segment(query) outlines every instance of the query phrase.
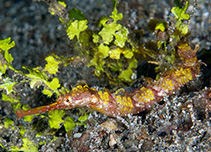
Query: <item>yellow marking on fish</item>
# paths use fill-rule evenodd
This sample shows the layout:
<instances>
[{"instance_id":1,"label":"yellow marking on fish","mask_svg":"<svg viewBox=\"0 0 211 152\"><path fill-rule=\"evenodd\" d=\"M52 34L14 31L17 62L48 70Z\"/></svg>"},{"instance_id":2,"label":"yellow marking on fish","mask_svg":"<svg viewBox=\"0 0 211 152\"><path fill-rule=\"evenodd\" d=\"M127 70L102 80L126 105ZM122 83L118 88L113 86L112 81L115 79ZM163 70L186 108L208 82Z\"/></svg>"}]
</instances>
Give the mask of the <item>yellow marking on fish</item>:
<instances>
[{"instance_id":1,"label":"yellow marking on fish","mask_svg":"<svg viewBox=\"0 0 211 152\"><path fill-rule=\"evenodd\" d=\"M193 78L192 73L190 68L186 69L185 70L185 75L187 79L188 77L188 80L193 80Z\"/></svg>"},{"instance_id":2,"label":"yellow marking on fish","mask_svg":"<svg viewBox=\"0 0 211 152\"><path fill-rule=\"evenodd\" d=\"M115 96L116 103L117 102L120 106L119 105L120 112L124 113L122 112L131 112L133 107L132 99L130 97L124 96L117 96L119 95Z\"/></svg>"},{"instance_id":3,"label":"yellow marking on fish","mask_svg":"<svg viewBox=\"0 0 211 152\"><path fill-rule=\"evenodd\" d=\"M104 101L103 103L105 107L108 107L108 102Z\"/></svg>"},{"instance_id":4,"label":"yellow marking on fish","mask_svg":"<svg viewBox=\"0 0 211 152\"><path fill-rule=\"evenodd\" d=\"M88 85L84 85L83 88L83 90L88 90L89 88L89 86Z\"/></svg>"},{"instance_id":5,"label":"yellow marking on fish","mask_svg":"<svg viewBox=\"0 0 211 152\"><path fill-rule=\"evenodd\" d=\"M180 68L180 70L175 71L175 76L178 77L177 81L179 81L181 85L182 85L190 81L191 80L193 80L192 73L191 74L191 69L189 68L186 69Z\"/></svg>"},{"instance_id":6,"label":"yellow marking on fish","mask_svg":"<svg viewBox=\"0 0 211 152\"><path fill-rule=\"evenodd\" d=\"M166 78L162 81L165 83L161 84L161 88L162 88L166 90L173 90L175 85L175 82L174 82L168 78Z\"/></svg>"},{"instance_id":7,"label":"yellow marking on fish","mask_svg":"<svg viewBox=\"0 0 211 152\"><path fill-rule=\"evenodd\" d=\"M78 86L72 89L73 94L74 93L78 92L78 91L83 89L84 88L80 85L78 85Z\"/></svg>"},{"instance_id":8,"label":"yellow marking on fish","mask_svg":"<svg viewBox=\"0 0 211 152\"><path fill-rule=\"evenodd\" d=\"M97 90L94 88L89 88L90 90L95 91Z\"/></svg>"},{"instance_id":9,"label":"yellow marking on fish","mask_svg":"<svg viewBox=\"0 0 211 152\"><path fill-rule=\"evenodd\" d=\"M115 93L116 96L119 92L122 92L126 91L122 88L118 89Z\"/></svg>"},{"instance_id":10,"label":"yellow marking on fish","mask_svg":"<svg viewBox=\"0 0 211 152\"><path fill-rule=\"evenodd\" d=\"M121 96L117 96L119 95L115 96L115 98L116 102L122 104Z\"/></svg>"},{"instance_id":11,"label":"yellow marking on fish","mask_svg":"<svg viewBox=\"0 0 211 152\"><path fill-rule=\"evenodd\" d=\"M143 87L139 90L144 92L140 94L136 94L138 95L136 96L139 100L141 102L145 102L146 103L150 101L155 99L154 94L152 90L148 88Z\"/></svg>"},{"instance_id":12,"label":"yellow marking on fish","mask_svg":"<svg viewBox=\"0 0 211 152\"><path fill-rule=\"evenodd\" d=\"M110 96L108 92L104 92L100 91L98 93L101 99L105 101L109 101L109 98Z\"/></svg>"}]
</instances>

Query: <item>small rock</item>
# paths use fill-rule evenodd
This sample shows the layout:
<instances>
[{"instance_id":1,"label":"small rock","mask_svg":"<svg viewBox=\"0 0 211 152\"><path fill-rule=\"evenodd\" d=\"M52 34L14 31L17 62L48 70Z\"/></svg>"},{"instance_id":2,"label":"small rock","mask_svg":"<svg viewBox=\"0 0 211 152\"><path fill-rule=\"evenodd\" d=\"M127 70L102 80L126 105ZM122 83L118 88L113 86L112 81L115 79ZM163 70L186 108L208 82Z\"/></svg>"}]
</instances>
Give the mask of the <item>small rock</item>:
<instances>
[{"instance_id":1,"label":"small rock","mask_svg":"<svg viewBox=\"0 0 211 152\"><path fill-rule=\"evenodd\" d=\"M80 138L82 135L82 133L75 133L73 137L76 138Z\"/></svg>"},{"instance_id":2,"label":"small rock","mask_svg":"<svg viewBox=\"0 0 211 152\"><path fill-rule=\"evenodd\" d=\"M113 147L116 143L117 144L116 140L114 139L114 135L112 133L110 136L109 146Z\"/></svg>"},{"instance_id":3,"label":"small rock","mask_svg":"<svg viewBox=\"0 0 211 152\"><path fill-rule=\"evenodd\" d=\"M108 119L108 120L101 124L100 125L101 127L107 130L111 131L115 131L119 129L120 128L116 121L115 121L112 119Z\"/></svg>"}]
</instances>

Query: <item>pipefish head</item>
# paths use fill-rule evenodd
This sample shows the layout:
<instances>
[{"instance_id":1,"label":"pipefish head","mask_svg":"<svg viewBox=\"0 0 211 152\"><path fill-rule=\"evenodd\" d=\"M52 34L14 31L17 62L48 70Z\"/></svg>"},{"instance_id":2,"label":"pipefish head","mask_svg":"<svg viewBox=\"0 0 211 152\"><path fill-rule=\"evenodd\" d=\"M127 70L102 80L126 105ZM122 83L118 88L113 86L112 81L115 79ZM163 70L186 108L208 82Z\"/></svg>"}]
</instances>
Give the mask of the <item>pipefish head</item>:
<instances>
[{"instance_id":1,"label":"pipefish head","mask_svg":"<svg viewBox=\"0 0 211 152\"><path fill-rule=\"evenodd\" d=\"M20 109L16 110L16 113L19 118L20 118L24 116L35 114L41 113L53 110L60 109L69 109L73 107L72 104L72 100L71 96L70 96L67 94L60 94L60 95L55 103L52 103L52 104L39 107L33 108L34 109L24 110L18 110Z\"/></svg>"},{"instance_id":2,"label":"pipefish head","mask_svg":"<svg viewBox=\"0 0 211 152\"><path fill-rule=\"evenodd\" d=\"M72 102L73 104L73 99L70 94L66 93L64 94L60 94L60 95L57 100L55 104L57 104L58 107L62 107L59 109L68 109L73 107Z\"/></svg>"}]
</instances>

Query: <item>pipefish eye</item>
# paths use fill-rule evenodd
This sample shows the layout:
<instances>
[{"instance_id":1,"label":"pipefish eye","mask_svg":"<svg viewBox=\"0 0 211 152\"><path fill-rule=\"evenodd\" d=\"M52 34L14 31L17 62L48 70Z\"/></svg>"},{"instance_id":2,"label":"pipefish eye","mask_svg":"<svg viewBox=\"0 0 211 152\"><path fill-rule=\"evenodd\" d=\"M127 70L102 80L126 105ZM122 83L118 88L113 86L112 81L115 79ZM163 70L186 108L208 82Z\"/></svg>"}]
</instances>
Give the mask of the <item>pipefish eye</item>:
<instances>
[{"instance_id":1,"label":"pipefish eye","mask_svg":"<svg viewBox=\"0 0 211 152\"><path fill-rule=\"evenodd\" d=\"M72 99L69 95L68 98L67 97L64 101L64 103L67 105L71 104L72 100Z\"/></svg>"}]
</instances>

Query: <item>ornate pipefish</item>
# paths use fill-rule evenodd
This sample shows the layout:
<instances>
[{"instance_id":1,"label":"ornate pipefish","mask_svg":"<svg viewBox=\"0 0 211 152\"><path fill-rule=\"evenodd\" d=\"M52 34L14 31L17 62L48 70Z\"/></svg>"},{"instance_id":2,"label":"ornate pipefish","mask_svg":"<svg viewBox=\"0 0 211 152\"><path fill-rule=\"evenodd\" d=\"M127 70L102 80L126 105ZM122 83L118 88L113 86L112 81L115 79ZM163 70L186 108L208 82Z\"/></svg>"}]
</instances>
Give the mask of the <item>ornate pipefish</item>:
<instances>
[{"instance_id":1,"label":"ornate pipefish","mask_svg":"<svg viewBox=\"0 0 211 152\"><path fill-rule=\"evenodd\" d=\"M125 116L129 114L135 114L140 112L154 105L155 102L159 102L165 97L171 95L181 87L185 84L191 81L196 78L199 74L200 70L200 63L197 59L196 54L198 47L196 47L193 51L188 44L184 44L177 47L177 54L179 62L173 67L169 70L164 73L162 77L146 86L139 89L135 89L130 92L124 91L124 88L112 93L106 90L102 91L97 90L94 88L89 88L87 85L83 86L80 85L74 88L68 93L62 94L58 97L57 102L50 105L39 107L25 111L19 110L15 111L20 118L24 116L43 112L51 110L60 109L70 109L76 107L85 107L90 108L105 114L109 116Z\"/></svg>"}]
</instances>

